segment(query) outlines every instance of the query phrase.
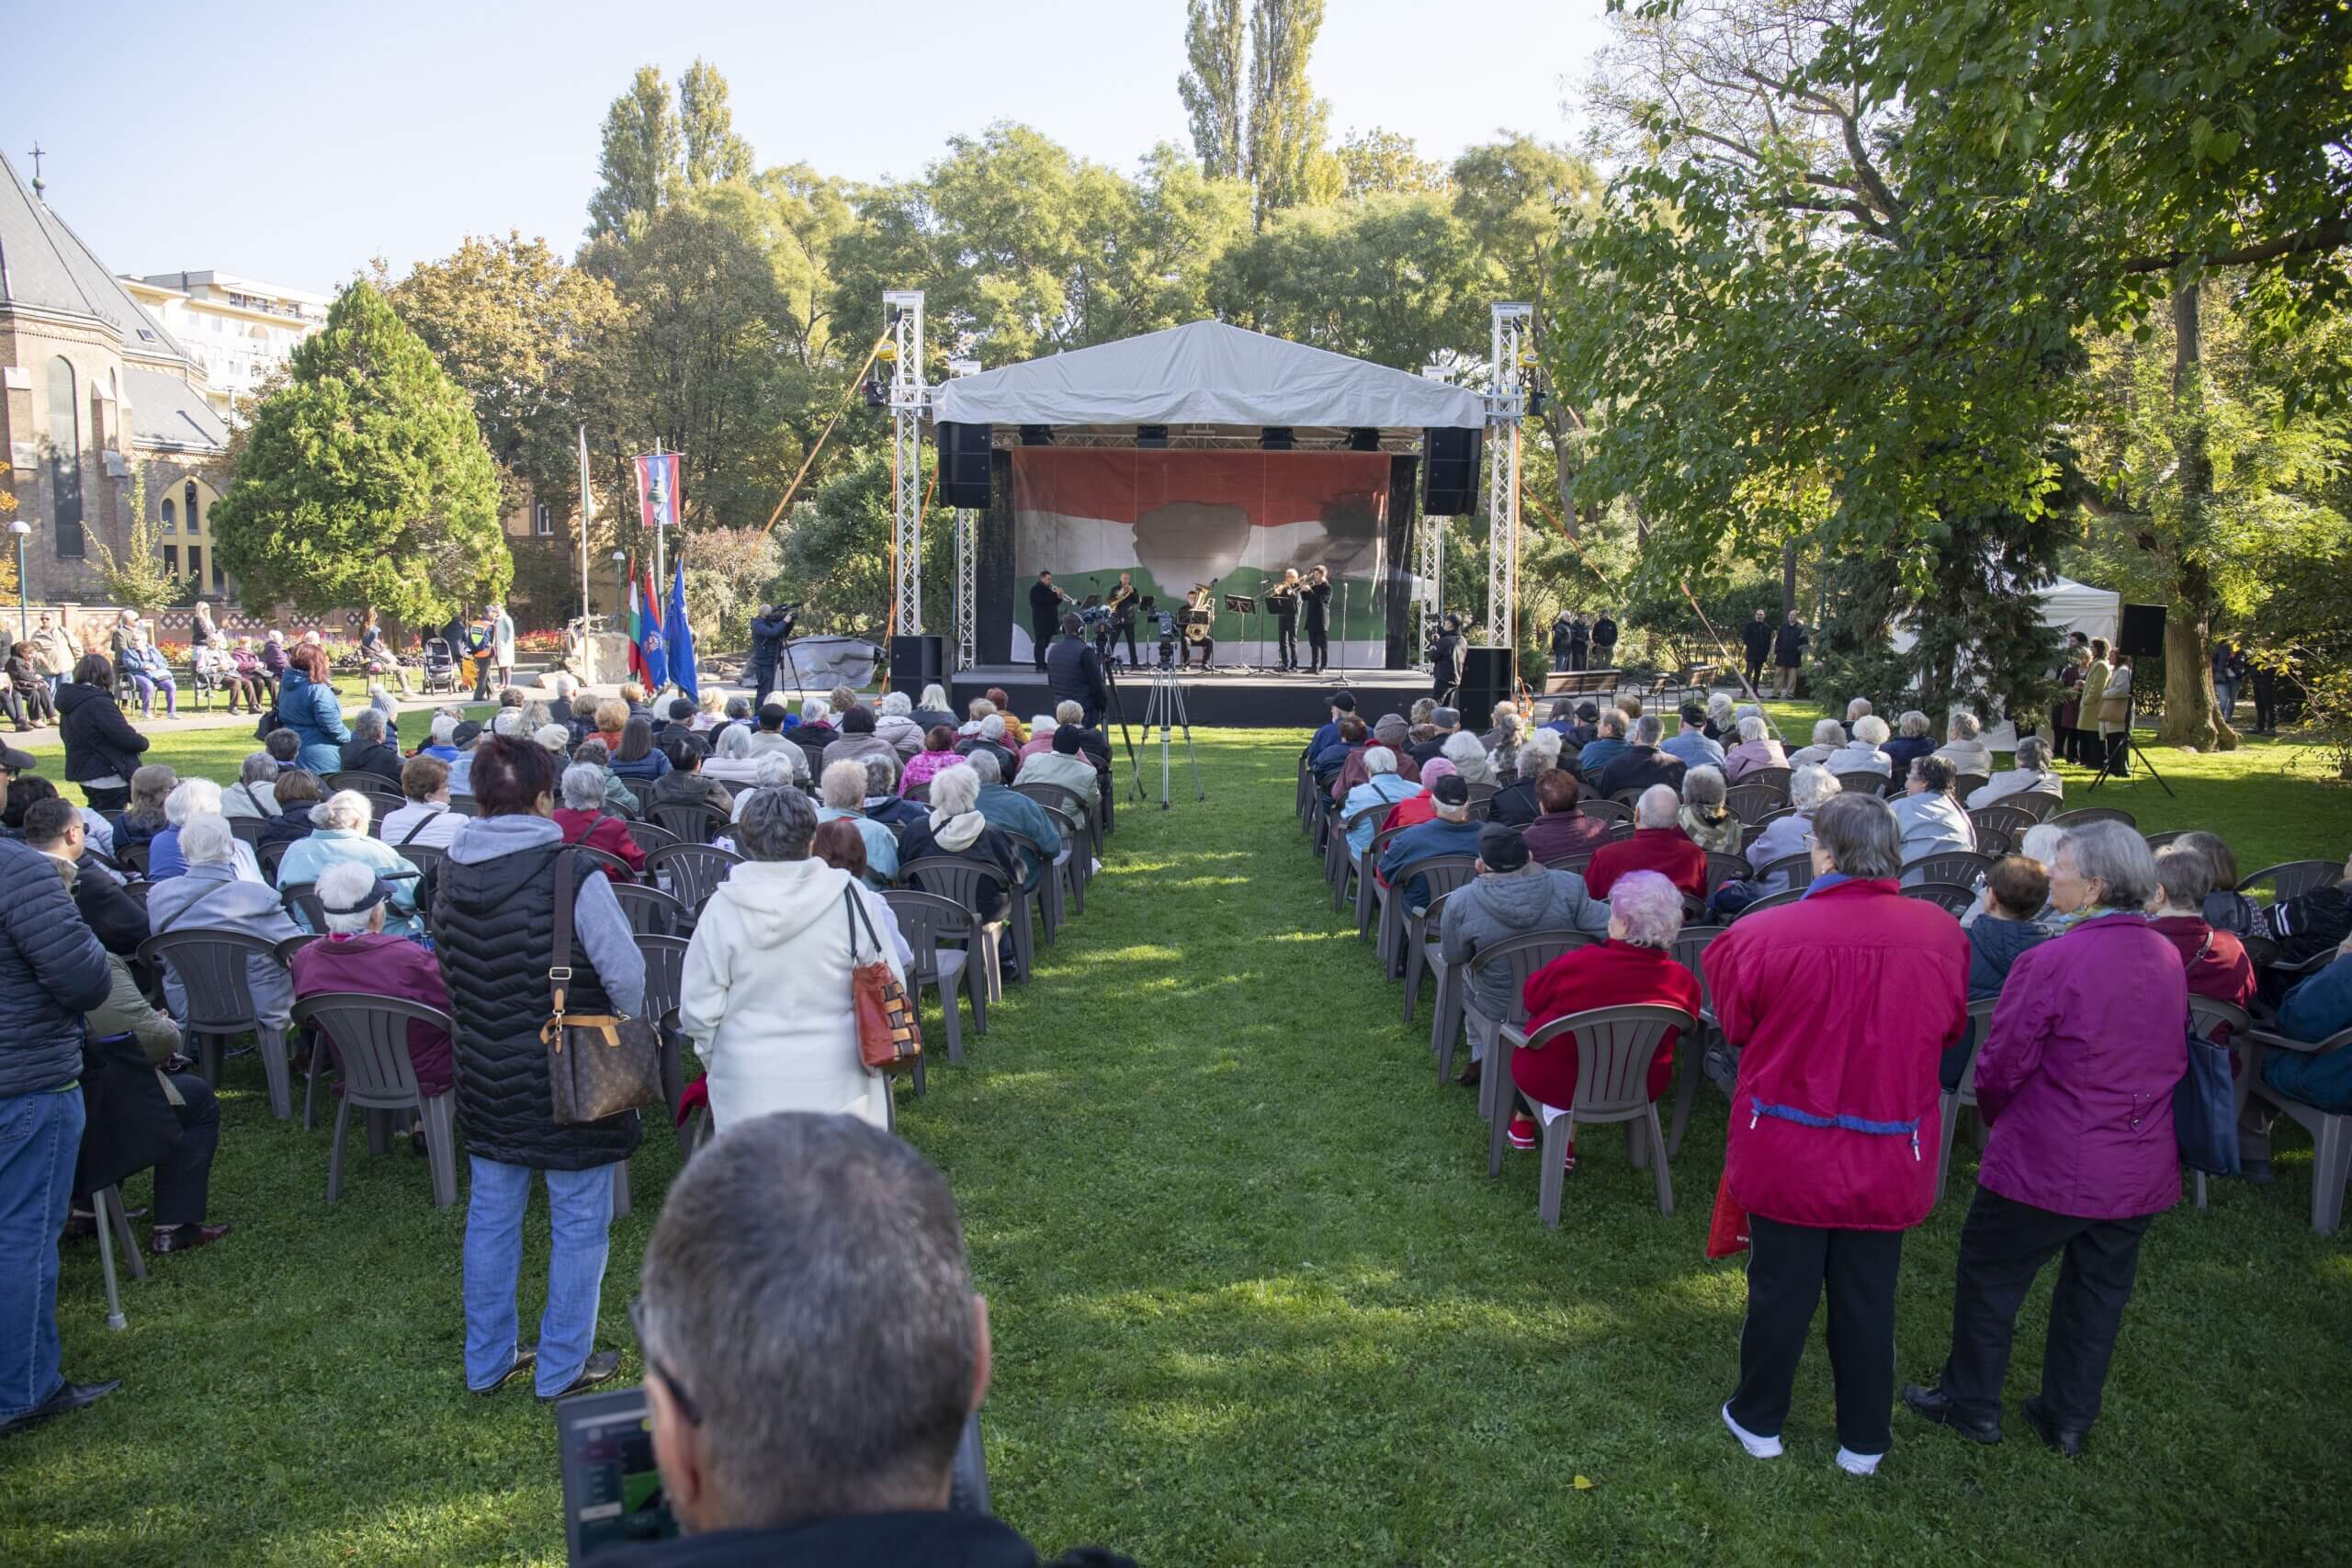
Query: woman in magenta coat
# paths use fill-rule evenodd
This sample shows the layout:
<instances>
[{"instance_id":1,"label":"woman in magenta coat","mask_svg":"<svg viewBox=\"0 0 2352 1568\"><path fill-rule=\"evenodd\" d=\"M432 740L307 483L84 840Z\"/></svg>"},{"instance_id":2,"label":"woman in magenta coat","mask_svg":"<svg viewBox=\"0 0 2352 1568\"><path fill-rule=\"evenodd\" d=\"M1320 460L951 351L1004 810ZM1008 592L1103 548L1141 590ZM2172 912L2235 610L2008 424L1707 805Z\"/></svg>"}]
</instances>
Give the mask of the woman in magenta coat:
<instances>
[{"instance_id":1,"label":"woman in magenta coat","mask_svg":"<svg viewBox=\"0 0 2352 1568\"><path fill-rule=\"evenodd\" d=\"M2099 1412L2104 1378L2134 1281L2139 1244L2154 1217L2177 1201L2181 1183L2170 1096L2187 1070L2188 986L2180 953L2140 911L2158 887L2154 863L2143 839L2120 823L2099 822L2069 830L2055 855L2049 897L2070 929L2020 956L2011 970L1976 1065L1978 1111L1991 1131L1961 1243L1951 1348L1937 1388L1906 1387L1903 1399L1917 1413L1987 1444L2000 1438L2001 1393L2018 1311L2041 1266L2063 1251L2039 1393L2022 1403L2026 1421L2049 1447L2075 1458Z\"/></svg>"},{"instance_id":2,"label":"woman in magenta coat","mask_svg":"<svg viewBox=\"0 0 2352 1568\"><path fill-rule=\"evenodd\" d=\"M1751 1457L1774 1459L1815 1306L1826 1292L1840 1466L1852 1474L1871 1474L1889 1446L1894 1388L1894 1295L1904 1233L1932 1209L1940 1152L1940 1055L1965 1028L1969 944L1956 921L1936 906L1899 896L1900 829L1885 800L1860 793L1833 795L1815 810L1809 844L1815 876L1804 900L1740 919L1708 947L1703 963L1720 1028L1741 1051L1724 1174L1732 1199L1749 1214L1748 1304L1740 1344L1740 1381L1722 1416Z\"/></svg>"}]
</instances>

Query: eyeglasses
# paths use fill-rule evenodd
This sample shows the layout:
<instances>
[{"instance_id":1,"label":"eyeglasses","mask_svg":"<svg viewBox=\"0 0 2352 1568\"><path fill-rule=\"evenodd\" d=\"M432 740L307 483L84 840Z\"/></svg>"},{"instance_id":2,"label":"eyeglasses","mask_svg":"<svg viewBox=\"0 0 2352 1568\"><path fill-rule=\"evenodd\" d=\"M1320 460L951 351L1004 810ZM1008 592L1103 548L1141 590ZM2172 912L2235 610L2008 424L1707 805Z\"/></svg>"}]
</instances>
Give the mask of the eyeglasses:
<instances>
[{"instance_id":1,"label":"eyeglasses","mask_svg":"<svg viewBox=\"0 0 2352 1568\"><path fill-rule=\"evenodd\" d=\"M699 1427L703 1422L703 1414L698 1404L675 1375L654 1356L647 1341L642 1321L644 1302L641 1294L631 1298L628 1311L632 1328L639 1342L641 1359L649 1371L660 1379L669 1389L672 1399L689 1426Z\"/></svg>"},{"instance_id":2,"label":"eyeglasses","mask_svg":"<svg viewBox=\"0 0 2352 1568\"><path fill-rule=\"evenodd\" d=\"M1820 847L1820 841L1815 834L1808 832L1803 837L1803 847L1808 851L1814 850Z\"/></svg>"}]
</instances>

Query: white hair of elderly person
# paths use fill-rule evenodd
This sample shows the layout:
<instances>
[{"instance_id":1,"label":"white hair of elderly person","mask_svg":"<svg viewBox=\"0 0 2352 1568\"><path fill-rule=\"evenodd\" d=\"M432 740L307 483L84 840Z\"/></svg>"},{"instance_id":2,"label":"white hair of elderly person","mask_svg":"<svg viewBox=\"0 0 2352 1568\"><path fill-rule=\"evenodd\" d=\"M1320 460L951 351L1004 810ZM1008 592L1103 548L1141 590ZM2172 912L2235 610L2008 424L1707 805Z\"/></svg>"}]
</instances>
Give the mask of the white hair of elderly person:
<instances>
[{"instance_id":1,"label":"white hair of elderly person","mask_svg":"<svg viewBox=\"0 0 2352 1568\"><path fill-rule=\"evenodd\" d=\"M1495 784L1494 772L1478 737L1464 731L1455 731L1441 746L1441 753L1453 766L1466 785Z\"/></svg>"},{"instance_id":2,"label":"white hair of elderly person","mask_svg":"<svg viewBox=\"0 0 2352 1568\"><path fill-rule=\"evenodd\" d=\"M2013 767L1991 774L1985 783L1972 792L1965 802L1970 810L1977 810L2025 794L2039 793L2064 800L2064 781L2052 767L2049 742L2039 735L2020 738L2016 744Z\"/></svg>"},{"instance_id":3,"label":"white hair of elderly person","mask_svg":"<svg viewBox=\"0 0 2352 1568\"><path fill-rule=\"evenodd\" d=\"M460 719L454 714L445 709L435 712L429 728L432 745L454 749L454 732Z\"/></svg>"},{"instance_id":4,"label":"white hair of elderly person","mask_svg":"<svg viewBox=\"0 0 2352 1568\"><path fill-rule=\"evenodd\" d=\"M1824 802L1841 792L1840 781L1823 767L1810 764L1794 770L1791 782L1791 801L1794 814L1770 820L1747 847L1746 857L1759 871L1776 862L1806 852L1805 839L1811 833L1813 815ZM1782 871L1750 886L1758 898L1788 890L1792 882L1788 873Z\"/></svg>"},{"instance_id":5,"label":"white hair of elderly person","mask_svg":"<svg viewBox=\"0 0 2352 1568\"><path fill-rule=\"evenodd\" d=\"M902 761L914 755L922 748L923 730L911 716L912 705L904 693L893 692L883 696L876 707L875 732L876 738L891 747Z\"/></svg>"},{"instance_id":6,"label":"white hair of elderly person","mask_svg":"<svg viewBox=\"0 0 2352 1568\"><path fill-rule=\"evenodd\" d=\"M902 979L905 972L874 909L880 898L844 872L809 855L818 813L807 797L793 790L760 790L749 797L732 835L744 862L733 866L698 915L684 963L679 1023L708 1067L709 1108L720 1134L738 1122L777 1111L845 1113L888 1126L889 1080L864 1067L853 1005L852 965L879 960Z\"/></svg>"},{"instance_id":7,"label":"white hair of elderly person","mask_svg":"<svg viewBox=\"0 0 2352 1568\"><path fill-rule=\"evenodd\" d=\"M146 904L151 933L202 930L234 931L275 943L303 934L285 911L277 893L262 884L240 879L233 859L238 840L226 817L199 812L181 828L179 846L187 869L180 875L152 884ZM293 1002L290 976L273 955L249 955L246 975L261 1018L274 1029L285 1029ZM187 1017L186 994L170 964L163 966L167 1010L184 1027Z\"/></svg>"},{"instance_id":8,"label":"white hair of elderly person","mask_svg":"<svg viewBox=\"0 0 2352 1568\"><path fill-rule=\"evenodd\" d=\"M367 865L372 874L383 876L391 885L393 908L387 920L387 929L399 935L413 935L422 930L415 907L418 868L394 847L368 834L373 811L368 797L354 790L336 791L311 809L313 832L289 845L277 865L279 888L315 881L329 865L348 861Z\"/></svg>"},{"instance_id":9,"label":"white hair of elderly person","mask_svg":"<svg viewBox=\"0 0 2352 1568\"><path fill-rule=\"evenodd\" d=\"M1672 785L1656 784L1645 789L1636 799L1635 818L1637 829L1666 829L1678 827L1682 805L1680 795Z\"/></svg>"},{"instance_id":10,"label":"white hair of elderly person","mask_svg":"<svg viewBox=\"0 0 2352 1568\"><path fill-rule=\"evenodd\" d=\"M1734 741L1726 747L1723 767L1727 784L1735 784L1761 769L1791 766L1791 760L1779 740L1771 737L1768 720L1762 715L1751 712L1737 717Z\"/></svg>"},{"instance_id":11,"label":"white hair of elderly person","mask_svg":"<svg viewBox=\"0 0 2352 1568\"><path fill-rule=\"evenodd\" d=\"M1853 726L1862 717L1874 712L1873 705L1870 699L1859 696L1851 699L1847 706L1845 723L1849 727Z\"/></svg>"},{"instance_id":12,"label":"white hair of elderly person","mask_svg":"<svg viewBox=\"0 0 2352 1568\"><path fill-rule=\"evenodd\" d=\"M563 770L560 782L561 803L566 809L593 812L600 809L604 795L605 771L592 763L572 763Z\"/></svg>"},{"instance_id":13,"label":"white hair of elderly person","mask_svg":"<svg viewBox=\"0 0 2352 1568\"><path fill-rule=\"evenodd\" d=\"M829 701L821 697L809 697L803 702L801 709L801 722L805 725L824 723L830 720L832 710Z\"/></svg>"},{"instance_id":14,"label":"white hair of elderly person","mask_svg":"<svg viewBox=\"0 0 2352 1568\"><path fill-rule=\"evenodd\" d=\"M321 903L328 933L347 936L382 931L384 926L386 901L380 898L367 902L366 908L355 908L368 899L377 879L368 868L356 862L343 862L324 869L314 887Z\"/></svg>"},{"instance_id":15,"label":"white hair of elderly person","mask_svg":"<svg viewBox=\"0 0 2352 1568\"><path fill-rule=\"evenodd\" d=\"M1956 773L1988 779L1994 770L1991 750L1982 740L1983 725L1979 716L1964 708L1953 708L1949 716L1946 744L1932 753L1951 763Z\"/></svg>"},{"instance_id":16,"label":"white hair of elderly person","mask_svg":"<svg viewBox=\"0 0 2352 1568\"><path fill-rule=\"evenodd\" d=\"M1667 876L1653 871L1630 871L1615 879L1605 900L1598 901L1607 911L1606 937L1610 942L1658 951L1670 955L1683 926L1684 909L1681 893ZM1567 1111L1528 1096L1543 1125L1547 1127Z\"/></svg>"},{"instance_id":17,"label":"white hair of elderly person","mask_svg":"<svg viewBox=\"0 0 2352 1568\"><path fill-rule=\"evenodd\" d=\"M1882 780L1893 778L1893 761L1881 749L1891 737L1889 727L1883 718L1866 714L1855 722L1853 741L1831 753L1825 764L1830 771L1840 775L1868 773L1877 774Z\"/></svg>"},{"instance_id":18,"label":"white hair of elderly person","mask_svg":"<svg viewBox=\"0 0 2352 1568\"><path fill-rule=\"evenodd\" d=\"M756 788L738 793L729 819L740 820L749 800L758 794L790 789L797 791L797 786L807 775L806 764L796 750L792 752L772 751L763 753L754 760L749 783ZM702 773L711 777L711 765L706 761Z\"/></svg>"},{"instance_id":19,"label":"white hair of elderly person","mask_svg":"<svg viewBox=\"0 0 2352 1568\"><path fill-rule=\"evenodd\" d=\"M223 790L221 812L232 818L243 817L266 821L277 818L272 788L280 771L279 764L264 750L249 753L242 761L238 782Z\"/></svg>"},{"instance_id":20,"label":"white hair of elderly person","mask_svg":"<svg viewBox=\"0 0 2352 1568\"><path fill-rule=\"evenodd\" d=\"M1975 826L1952 794L1956 774L1951 763L1938 754L1915 759L1909 770L1905 792L1891 802L1901 834L1901 859L1906 864L1928 855L1976 850ZM1923 874L1906 873L1902 880L1907 886L1929 881Z\"/></svg>"},{"instance_id":21,"label":"white hair of elderly person","mask_svg":"<svg viewBox=\"0 0 2352 1568\"><path fill-rule=\"evenodd\" d=\"M164 812L175 849L181 829L196 816L207 814L221 815L225 797L220 785L209 778L197 777L181 780L165 797ZM234 841L232 855L239 879L259 884L266 884L251 847L241 840ZM151 851L151 869L154 859Z\"/></svg>"},{"instance_id":22,"label":"white hair of elderly person","mask_svg":"<svg viewBox=\"0 0 2352 1568\"><path fill-rule=\"evenodd\" d=\"M1826 764L1828 759L1849 742L1844 727L1834 719L1824 718L1815 722L1813 728L1811 744L1789 754L1788 763L1792 768Z\"/></svg>"}]
</instances>

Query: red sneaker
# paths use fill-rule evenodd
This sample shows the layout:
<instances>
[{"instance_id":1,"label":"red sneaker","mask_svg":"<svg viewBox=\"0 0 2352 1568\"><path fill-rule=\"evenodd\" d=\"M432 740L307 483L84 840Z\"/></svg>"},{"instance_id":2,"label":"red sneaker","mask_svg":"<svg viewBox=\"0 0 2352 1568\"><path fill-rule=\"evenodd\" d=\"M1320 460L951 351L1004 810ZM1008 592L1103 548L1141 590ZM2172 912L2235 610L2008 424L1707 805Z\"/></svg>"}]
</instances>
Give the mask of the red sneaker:
<instances>
[{"instance_id":1,"label":"red sneaker","mask_svg":"<svg viewBox=\"0 0 2352 1568\"><path fill-rule=\"evenodd\" d=\"M1574 1145L1572 1141L1566 1148L1563 1168L1565 1171L1571 1172L1575 1169L1577 1163L1577 1156Z\"/></svg>"},{"instance_id":2,"label":"red sneaker","mask_svg":"<svg viewBox=\"0 0 2352 1568\"><path fill-rule=\"evenodd\" d=\"M1524 1114L1514 1114L1507 1125L1507 1138L1511 1147L1521 1150L1532 1150L1540 1145L1540 1134L1532 1118Z\"/></svg>"}]
</instances>

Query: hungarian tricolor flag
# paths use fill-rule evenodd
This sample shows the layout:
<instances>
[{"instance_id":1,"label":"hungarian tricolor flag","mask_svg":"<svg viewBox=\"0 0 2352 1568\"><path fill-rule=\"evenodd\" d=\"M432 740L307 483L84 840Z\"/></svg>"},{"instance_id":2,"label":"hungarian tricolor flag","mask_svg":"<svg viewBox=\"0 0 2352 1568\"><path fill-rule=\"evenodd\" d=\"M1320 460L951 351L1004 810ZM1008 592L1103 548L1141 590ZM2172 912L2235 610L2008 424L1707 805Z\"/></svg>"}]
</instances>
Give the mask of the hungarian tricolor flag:
<instances>
[{"instance_id":1,"label":"hungarian tricolor flag","mask_svg":"<svg viewBox=\"0 0 2352 1568\"><path fill-rule=\"evenodd\" d=\"M667 664L658 598L651 590L650 569L641 576L633 570L629 588L628 618L630 639L629 665L632 674L644 685L650 697L667 682Z\"/></svg>"}]
</instances>

